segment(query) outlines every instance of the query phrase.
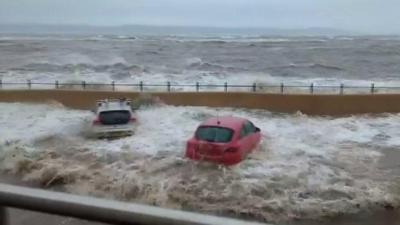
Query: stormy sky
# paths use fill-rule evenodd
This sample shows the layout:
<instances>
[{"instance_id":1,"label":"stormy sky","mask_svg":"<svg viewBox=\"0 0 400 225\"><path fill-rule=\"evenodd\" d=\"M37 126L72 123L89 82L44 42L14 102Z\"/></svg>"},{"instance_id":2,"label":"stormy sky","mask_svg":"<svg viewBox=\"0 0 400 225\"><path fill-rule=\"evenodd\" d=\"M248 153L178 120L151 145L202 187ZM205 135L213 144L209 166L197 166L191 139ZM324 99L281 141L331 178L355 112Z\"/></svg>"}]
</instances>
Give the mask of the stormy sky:
<instances>
[{"instance_id":1,"label":"stormy sky","mask_svg":"<svg viewBox=\"0 0 400 225\"><path fill-rule=\"evenodd\" d=\"M322 27L373 33L400 33L400 0L0 0L0 23L4 24L25 23L66 24L105 25L126 25L131 24L152 25L203 26L224 27L249 27L295 29L300 29L314 27Z\"/></svg>"}]
</instances>

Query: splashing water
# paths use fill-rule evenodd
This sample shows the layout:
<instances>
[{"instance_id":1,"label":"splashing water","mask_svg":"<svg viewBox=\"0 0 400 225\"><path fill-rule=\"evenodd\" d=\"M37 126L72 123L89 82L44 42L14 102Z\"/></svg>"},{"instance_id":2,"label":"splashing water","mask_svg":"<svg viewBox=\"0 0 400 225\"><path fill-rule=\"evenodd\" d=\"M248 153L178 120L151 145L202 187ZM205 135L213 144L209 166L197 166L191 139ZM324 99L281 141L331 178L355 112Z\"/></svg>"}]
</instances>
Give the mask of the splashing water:
<instances>
[{"instance_id":1,"label":"splashing water","mask_svg":"<svg viewBox=\"0 0 400 225\"><path fill-rule=\"evenodd\" d=\"M68 192L138 202L166 207L225 215L255 218L262 221L289 221L295 219L317 219L379 208L389 205L398 207L400 202L396 180L389 172L379 166L379 160L386 150L398 148L400 114L385 114L377 116L354 116L341 118L321 117L311 117L300 114L279 114L266 111L222 108L218 110L204 107L147 106L138 110L138 128L134 136L113 140L100 140L86 139L84 135L92 115L87 111L70 110L56 104L48 105L33 105L13 103L0 103L0 126L7 129L0 130L0 170L4 173L14 174L24 180L46 188L58 188ZM259 150L249 156L247 160L236 166L226 168L207 163L192 162L183 158L185 142L192 134L197 125L206 118L217 115L234 115L248 118L262 129L263 141Z\"/></svg>"}]
</instances>

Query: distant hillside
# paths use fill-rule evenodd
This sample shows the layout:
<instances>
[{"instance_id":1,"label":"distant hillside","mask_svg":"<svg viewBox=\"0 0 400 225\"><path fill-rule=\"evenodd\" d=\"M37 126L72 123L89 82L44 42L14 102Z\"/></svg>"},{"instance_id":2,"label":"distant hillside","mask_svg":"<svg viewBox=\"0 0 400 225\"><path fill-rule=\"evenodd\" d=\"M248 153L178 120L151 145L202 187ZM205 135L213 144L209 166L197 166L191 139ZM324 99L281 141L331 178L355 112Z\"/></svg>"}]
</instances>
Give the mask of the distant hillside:
<instances>
[{"instance_id":1,"label":"distant hillside","mask_svg":"<svg viewBox=\"0 0 400 225\"><path fill-rule=\"evenodd\" d=\"M96 26L74 25L53 25L31 24L0 24L0 33L27 34L103 34L126 35L208 35L255 35L278 36L316 36L327 35L331 36L336 35L356 35L356 33L342 30L326 28L289 29L267 28L227 28L205 27L189 27L167 26L154 26L136 25L114 26Z\"/></svg>"}]
</instances>

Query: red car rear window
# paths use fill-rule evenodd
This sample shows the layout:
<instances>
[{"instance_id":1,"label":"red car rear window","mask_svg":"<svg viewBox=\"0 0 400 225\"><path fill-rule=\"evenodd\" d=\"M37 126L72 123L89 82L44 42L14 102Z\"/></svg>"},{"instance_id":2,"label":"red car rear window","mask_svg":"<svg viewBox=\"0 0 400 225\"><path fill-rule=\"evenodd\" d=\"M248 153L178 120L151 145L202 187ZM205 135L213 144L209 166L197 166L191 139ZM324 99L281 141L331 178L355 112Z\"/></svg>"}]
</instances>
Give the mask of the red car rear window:
<instances>
[{"instance_id":1,"label":"red car rear window","mask_svg":"<svg viewBox=\"0 0 400 225\"><path fill-rule=\"evenodd\" d=\"M197 140L201 140L211 142L226 143L231 141L233 135L233 131L232 130L228 128L218 127L206 126L208 127L199 127L195 133L195 137Z\"/></svg>"}]
</instances>

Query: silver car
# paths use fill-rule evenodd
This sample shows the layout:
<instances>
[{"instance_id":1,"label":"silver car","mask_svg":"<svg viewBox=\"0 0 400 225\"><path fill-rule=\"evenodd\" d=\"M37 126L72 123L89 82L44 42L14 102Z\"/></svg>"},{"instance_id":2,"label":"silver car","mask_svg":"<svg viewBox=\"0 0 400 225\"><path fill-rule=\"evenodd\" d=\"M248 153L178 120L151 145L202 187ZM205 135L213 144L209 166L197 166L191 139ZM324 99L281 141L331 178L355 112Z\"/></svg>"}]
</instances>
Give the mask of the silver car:
<instances>
[{"instance_id":1,"label":"silver car","mask_svg":"<svg viewBox=\"0 0 400 225\"><path fill-rule=\"evenodd\" d=\"M104 138L125 136L132 135L135 130L136 118L132 109L131 101L126 99L108 99L104 100L97 101L96 108L94 112L96 115L95 119L92 121L91 130L94 137L100 138Z\"/></svg>"}]
</instances>

